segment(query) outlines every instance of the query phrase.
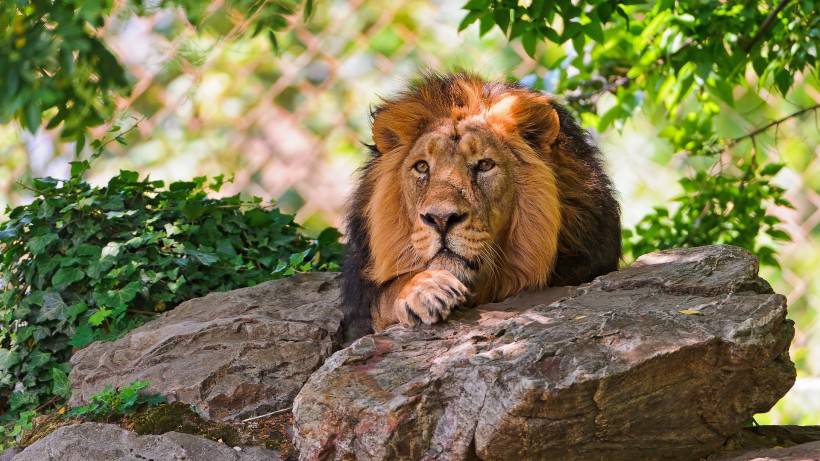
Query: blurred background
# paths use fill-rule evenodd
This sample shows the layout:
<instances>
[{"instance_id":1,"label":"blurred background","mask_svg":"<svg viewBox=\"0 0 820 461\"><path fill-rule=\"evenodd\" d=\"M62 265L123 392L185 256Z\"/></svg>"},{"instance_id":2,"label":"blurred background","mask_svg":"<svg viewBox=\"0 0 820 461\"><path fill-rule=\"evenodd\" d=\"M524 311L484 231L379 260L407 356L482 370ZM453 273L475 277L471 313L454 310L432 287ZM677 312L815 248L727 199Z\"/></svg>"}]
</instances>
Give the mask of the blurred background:
<instances>
[{"instance_id":1,"label":"blurred background","mask_svg":"<svg viewBox=\"0 0 820 461\"><path fill-rule=\"evenodd\" d=\"M460 1L387 2L364 0L324 0L307 22L295 17L288 32L277 35L280 48L275 52L265 33L252 38L244 33L250 19L213 7L207 12L205 32L195 31L178 9L161 9L146 17L136 17L125 8L118 10L102 29L107 45L126 66L135 87L131 94L118 100L115 124L130 130L125 146L112 143L92 169L91 183L103 184L120 169L134 170L155 179L173 180L223 173L234 180L221 194L241 193L277 200L281 208L293 212L310 232L328 225L339 226L356 170L367 157L362 142L370 142L369 109L383 96L391 96L422 69L446 70L464 68L498 80L510 78L554 88L553 76L544 70L545 60L557 59L551 49L532 60L517 41L511 43L496 29L480 38L477 23L458 33L459 24L465 14ZM757 140L757 147L788 166L775 177L796 209L774 207L767 212L780 216L793 241L776 244L780 269L764 268L762 275L787 297L797 331L791 354L798 367L798 381L792 390L770 413L756 417L759 423L820 424L820 287L816 275L820 265L820 134L816 113L783 123ZM663 206L682 193L676 182L689 168L659 136L651 117L639 113L622 126L593 133L605 153L608 168L620 195L625 227L631 227L654 206ZM0 126L0 209L25 203L30 198L24 185L35 176L67 177L75 146L58 142L56 133L42 129L33 135L14 124ZM769 98L738 95L737 115L719 119L726 131L747 131L799 109L801 105L781 96ZM799 75L795 90L801 98L820 101L815 85L801 84ZM598 109L605 110L608 103L604 95ZM100 126L96 133L102 135L109 126Z\"/></svg>"}]
</instances>

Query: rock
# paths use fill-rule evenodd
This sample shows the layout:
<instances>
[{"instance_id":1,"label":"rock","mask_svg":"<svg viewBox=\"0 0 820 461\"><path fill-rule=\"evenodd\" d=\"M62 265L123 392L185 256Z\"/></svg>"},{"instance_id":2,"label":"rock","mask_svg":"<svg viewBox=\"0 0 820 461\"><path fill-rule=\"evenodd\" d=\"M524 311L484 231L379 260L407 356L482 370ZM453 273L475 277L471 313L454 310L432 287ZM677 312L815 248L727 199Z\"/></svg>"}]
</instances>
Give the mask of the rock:
<instances>
[{"instance_id":1,"label":"rock","mask_svg":"<svg viewBox=\"0 0 820 461\"><path fill-rule=\"evenodd\" d=\"M49 460L72 461L125 461L152 460L265 461L276 461L281 459L274 451L256 447L244 448L240 451L235 451L232 447L194 435L172 432L161 435L147 435L141 436L112 424L91 423L82 424L62 427L25 449L14 457L11 461L38 461Z\"/></svg>"},{"instance_id":2,"label":"rock","mask_svg":"<svg viewBox=\"0 0 820 461\"><path fill-rule=\"evenodd\" d=\"M762 449L788 447L820 441L820 426L774 425L758 425L760 426L745 427L726 442L719 452L712 455L707 459L722 459L728 457L735 452L739 453Z\"/></svg>"},{"instance_id":3,"label":"rock","mask_svg":"<svg viewBox=\"0 0 820 461\"><path fill-rule=\"evenodd\" d=\"M14 447L10 447L0 452L0 461L12 461L13 457L21 451L18 448Z\"/></svg>"},{"instance_id":4,"label":"rock","mask_svg":"<svg viewBox=\"0 0 820 461\"><path fill-rule=\"evenodd\" d=\"M339 346L342 313L338 308L339 288L338 273L309 273L233 291L213 294L186 302L129 333L117 341L95 343L76 353L71 360L72 406L82 405L108 384L118 388L137 380L148 380L152 384L145 392L164 394L171 401L180 401L197 406L209 419L224 420L241 418L289 407L293 398L312 372Z\"/></svg>"},{"instance_id":5,"label":"rock","mask_svg":"<svg viewBox=\"0 0 820 461\"><path fill-rule=\"evenodd\" d=\"M786 317L786 301L757 276L757 260L745 251L728 245L656 252L640 258L632 267L601 277L582 287L548 290L465 311L446 324L415 329L396 325L381 333L367 336L334 354L310 378L294 401L295 441L302 459L403 459L448 460L464 459L513 460L548 459L574 460L697 459L715 451L755 413L767 411L793 384L796 373L787 353L794 326Z\"/></svg>"},{"instance_id":6,"label":"rock","mask_svg":"<svg viewBox=\"0 0 820 461\"><path fill-rule=\"evenodd\" d=\"M729 457L721 458L718 461L815 461L820 460L820 442L812 442L789 447L785 447L756 450L733 455Z\"/></svg>"}]
</instances>

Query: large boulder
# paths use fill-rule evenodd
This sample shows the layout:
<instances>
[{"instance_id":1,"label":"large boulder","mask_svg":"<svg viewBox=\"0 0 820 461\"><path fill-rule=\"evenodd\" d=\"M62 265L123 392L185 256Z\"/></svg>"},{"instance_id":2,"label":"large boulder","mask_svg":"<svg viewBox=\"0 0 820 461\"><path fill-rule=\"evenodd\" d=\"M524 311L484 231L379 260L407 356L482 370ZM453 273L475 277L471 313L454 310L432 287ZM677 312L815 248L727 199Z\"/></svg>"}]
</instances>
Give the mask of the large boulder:
<instances>
[{"instance_id":1,"label":"large boulder","mask_svg":"<svg viewBox=\"0 0 820 461\"><path fill-rule=\"evenodd\" d=\"M81 405L108 384L119 387L138 379L152 382L147 392L164 394L170 400L194 404L211 419L228 420L289 407L294 397L308 377L340 344L341 334L339 330L342 314L338 308L339 298L338 273L310 273L223 293L216 293L184 303L113 342L95 343L76 353L71 360L72 406Z\"/></svg>"},{"instance_id":2,"label":"large boulder","mask_svg":"<svg viewBox=\"0 0 820 461\"><path fill-rule=\"evenodd\" d=\"M294 401L296 440L302 459L414 459L573 460L696 459L715 451L755 413L767 411L792 385L796 374L787 352L793 333L793 323L786 319L786 301L757 276L758 262L749 252L728 245L659 252L641 257L632 267L599 278L586 286L533 293L461 313L446 324L414 329L398 326L365 337L333 355L310 378Z\"/></svg>"},{"instance_id":3,"label":"large boulder","mask_svg":"<svg viewBox=\"0 0 820 461\"><path fill-rule=\"evenodd\" d=\"M112 424L90 423L62 427L36 442L12 458L12 461L42 461L49 460L72 461L142 461L146 460L203 461L276 461L282 459L273 451L258 447L236 449L198 436L175 432L170 432L160 435L139 435Z\"/></svg>"}]
</instances>

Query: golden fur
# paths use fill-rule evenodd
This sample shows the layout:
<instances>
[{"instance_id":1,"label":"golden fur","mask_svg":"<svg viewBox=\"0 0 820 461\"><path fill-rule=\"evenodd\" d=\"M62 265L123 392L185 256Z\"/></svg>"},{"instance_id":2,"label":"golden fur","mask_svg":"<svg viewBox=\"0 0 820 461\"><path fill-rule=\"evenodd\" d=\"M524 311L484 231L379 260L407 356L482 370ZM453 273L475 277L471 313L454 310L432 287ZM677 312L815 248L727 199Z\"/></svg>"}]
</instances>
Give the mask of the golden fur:
<instances>
[{"instance_id":1,"label":"golden fur","mask_svg":"<svg viewBox=\"0 0 820 461\"><path fill-rule=\"evenodd\" d=\"M431 76L398 97L386 101L373 114L374 157L365 167L348 222L352 262L346 266L346 303L368 303L374 326L377 330L399 321L410 324L442 321L457 304L492 302L526 289L547 286L553 277L569 283L615 268L620 251L618 208L612 197L609 182L601 170L595 150L572 122L566 123L567 114L547 96L515 85L486 82L476 76L462 73L445 76ZM607 247L587 272L574 267L557 274L555 265L562 256L582 262L595 252L586 240L601 232L608 233L602 241Z\"/></svg>"}]
</instances>

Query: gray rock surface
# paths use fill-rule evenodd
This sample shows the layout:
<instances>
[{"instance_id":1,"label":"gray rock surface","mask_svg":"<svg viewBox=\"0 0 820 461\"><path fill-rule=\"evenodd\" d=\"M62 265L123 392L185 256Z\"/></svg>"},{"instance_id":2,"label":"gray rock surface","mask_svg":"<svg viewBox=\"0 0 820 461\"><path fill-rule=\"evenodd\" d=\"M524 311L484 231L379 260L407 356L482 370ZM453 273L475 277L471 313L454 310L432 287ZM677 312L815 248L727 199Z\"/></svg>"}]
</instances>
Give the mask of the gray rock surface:
<instances>
[{"instance_id":1,"label":"gray rock surface","mask_svg":"<svg viewBox=\"0 0 820 461\"><path fill-rule=\"evenodd\" d=\"M342 314L338 307L339 290L338 273L310 273L223 293L216 293L188 301L113 342L95 343L76 353L71 360L72 407L83 404L107 384L119 387L138 379L152 382L147 392L165 394L170 401L180 401L195 405L211 419L224 420L250 416L287 407L308 377L339 345L339 330Z\"/></svg>"},{"instance_id":2,"label":"gray rock surface","mask_svg":"<svg viewBox=\"0 0 820 461\"><path fill-rule=\"evenodd\" d=\"M330 357L310 378L294 401L296 444L303 460L329 459L384 460L388 459L589 460L697 459L715 451L755 413L766 411L792 386L796 373L787 353L794 326L786 317L786 301L757 276L757 260L744 250L724 245L652 253L641 258L631 267L600 278L585 286L532 293L464 312L446 324L416 329L394 326L381 333L364 337Z\"/></svg>"},{"instance_id":3,"label":"gray rock surface","mask_svg":"<svg viewBox=\"0 0 820 461\"><path fill-rule=\"evenodd\" d=\"M820 460L820 441L815 441L790 447L772 448L746 452L719 459L719 461L816 461Z\"/></svg>"},{"instance_id":4,"label":"gray rock surface","mask_svg":"<svg viewBox=\"0 0 820 461\"><path fill-rule=\"evenodd\" d=\"M189 434L170 432L160 435L139 435L111 424L91 423L82 424L62 427L36 442L15 456L11 461L143 461L147 460L168 461L277 461L281 458L273 451L258 447L243 448L239 451L220 443Z\"/></svg>"},{"instance_id":5,"label":"gray rock surface","mask_svg":"<svg viewBox=\"0 0 820 461\"><path fill-rule=\"evenodd\" d=\"M15 447L10 447L1 452L0 453L0 461L11 461L15 455L22 451Z\"/></svg>"}]
</instances>

